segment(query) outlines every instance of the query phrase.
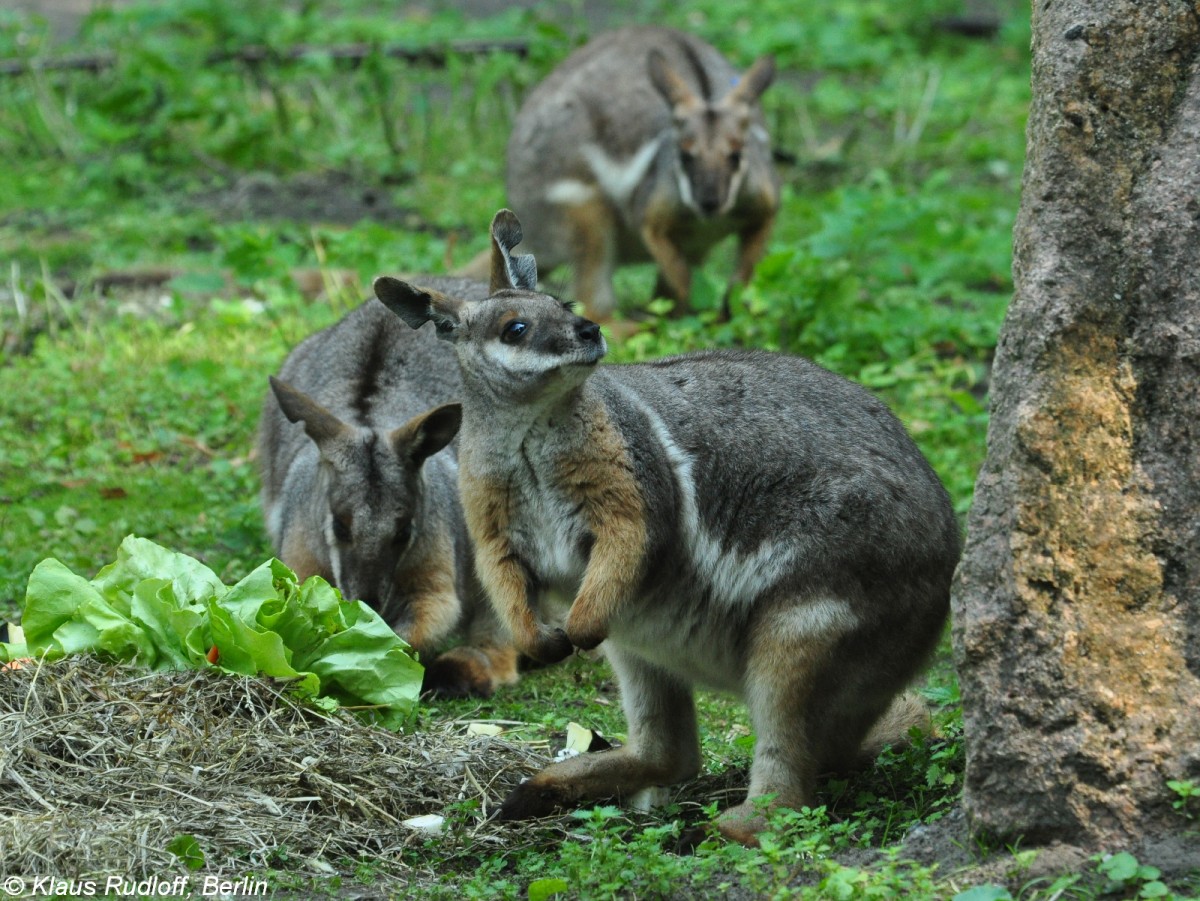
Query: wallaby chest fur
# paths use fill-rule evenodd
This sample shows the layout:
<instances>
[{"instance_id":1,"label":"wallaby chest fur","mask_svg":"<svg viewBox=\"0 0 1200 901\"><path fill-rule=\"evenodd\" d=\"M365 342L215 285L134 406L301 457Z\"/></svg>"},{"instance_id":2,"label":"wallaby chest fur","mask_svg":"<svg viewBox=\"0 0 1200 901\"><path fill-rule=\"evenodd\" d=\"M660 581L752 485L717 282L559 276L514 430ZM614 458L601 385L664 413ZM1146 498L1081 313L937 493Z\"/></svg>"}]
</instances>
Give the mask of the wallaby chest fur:
<instances>
[{"instance_id":1,"label":"wallaby chest fur","mask_svg":"<svg viewBox=\"0 0 1200 901\"><path fill-rule=\"evenodd\" d=\"M950 583L959 553L958 525L945 488L895 416L865 389L800 358L757 351L709 351L632 365L600 366L607 347L598 327L557 299L537 291L533 259L511 253L522 237L520 222L506 209L493 220L492 294L474 303L388 278L375 280L376 295L414 329L430 321L456 349L462 381L459 484L482 583L522 652L547 663L602 643L620 682L629 732L625 747L557 763L514 790L501 815L527 817L588 798L622 796L689 777L701 766L693 686L706 685L738 692L746 701L757 738L747 801L722 816L721 832L750 844L765 826L760 797L794 808L813 803L817 773L844 765L886 741L905 742L909 726L923 722L923 704L900 694L936 646L948 612ZM569 604L564 629L553 627L548 606Z\"/></svg>"},{"instance_id":2,"label":"wallaby chest fur","mask_svg":"<svg viewBox=\"0 0 1200 901\"><path fill-rule=\"evenodd\" d=\"M637 26L600 35L565 60L527 97L514 124L507 150L507 188L510 203L526 223L524 247L536 255L544 273L569 262L574 268L574 296L592 317L608 317L615 303L610 279L614 266L651 260L660 266L658 294L688 301L692 267L699 265L713 245L730 235L738 235L741 247L735 281L746 282L762 253L778 204L779 181L772 162L768 135L756 100L772 75L752 76L748 85L716 49L691 35L670 28Z\"/></svg>"}]
</instances>

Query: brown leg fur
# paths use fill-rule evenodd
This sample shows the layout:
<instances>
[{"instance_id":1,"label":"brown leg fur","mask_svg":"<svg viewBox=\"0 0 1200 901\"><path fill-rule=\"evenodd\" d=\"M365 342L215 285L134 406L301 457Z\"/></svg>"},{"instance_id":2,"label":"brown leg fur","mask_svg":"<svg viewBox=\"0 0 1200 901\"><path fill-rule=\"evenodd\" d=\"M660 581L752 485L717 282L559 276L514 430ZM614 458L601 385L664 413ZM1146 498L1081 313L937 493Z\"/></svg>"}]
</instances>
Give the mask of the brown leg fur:
<instances>
[{"instance_id":1,"label":"brown leg fur","mask_svg":"<svg viewBox=\"0 0 1200 901\"><path fill-rule=\"evenodd\" d=\"M737 262L733 280L738 284L745 284L751 279L754 269L765 254L766 246L774 224L774 215L755 227L749 228L740 233Z\"/></svg>"},{"instance_id":2,"label":"brown leg fur","mask_svg":"<svg viewBox=\"0 0 1200 901\"><path fill-rule=\"evenodd\" d=\"M755 799L772 794L771 806L797 808L813 804L817 775L845 762L857 759L869 730L887 710L906 673L893 672L880 665L877 652L882 636L865 634L847 604L835 599L810 601L799 607L784 606L764 616L755 628L746 680L749 711L757 738L746 801L721 815L717 826L725 837L749 845L757 845L757 835L767 827L766 819ZM884 723L882 730L894 728L895 724Z\"/></svg>"},{"instance_id":3,"label":"brown leg fur","mask_svg":"<svg viewBox=\"0 0 1200 901\"><path fill-rule=\"evenodd\" d=\"M422 692L446 697L490 697L497 687L517 682L517 653L514 647L464 645L450 650L439 656L426 667Z\"/></svg>"},{"instance_id":4,"label":"brown leg fur","mask_svg":"<svg viewBox=\"0 0 1200 901\"><path fill-rule=\"evenodd\" d=\"M686 312L690 298L691 280L691 267L669 235L670 219L668 214L655 215L653 210L648 213L641 232L642 239L659 269L657 287L658 293L677 300L675 312L679 314Z\"/></svg>"},{"instance_id":5,"label":"brown leg fur","mask_svg":"<svg viewBox=\"0 0 1200 901\"><path fill-rule=\"evenodd\" d=\"M574 269L574 299L583 305L586 317L599 322L607 321L615 311L616 301L612 285L612 276L615 264L615 225L611 208L603 198L596 197L588 201L566 207L566 217L569 223Z\"/></svg>"},{"instance_id":6,"label":"brown leg fur","mask_svg":"<svg viewBox=\"0 0 1200 901\"><path fill-rule=\"evenodd\" d=\"M500 819L522 819L546 815L558 809L586 801L612 797L628 798L646 787L671 784L696 775L700 766L699 739L691 688L668 673L636 657L625 654L619 648L609 647L608 655L621 683L624 710L628 725L628 744L622 748L581 755L551 766L518 787L508 796L497 815Z\"/></svg>"},{"instance_id":7,"label":"brown leg fur","mask_svg":"<svg viewBox=\"0 0 1200 901\"><path fill-rule=\"evenodd\" d=\"M538 622L529 598L526 570L507 540L510 516L507 486L501 483L472 477L468 466L463 463L460 472L460 486L465 516L470 534L476 549L476 565L479 577L498 614L513 637L516 648L539 662L552 663L568 657L574 649L564 630Z\"/></svg>"},{"instance_id":8,"label":"brown leg fur","mask_svg":"<svg viewBox=\"0 0 1200 901\"><path fill-rule=\"evenodd\" d=\"M590 557L584 577L567 619L566 633L574 645L585 650L592 650L607 637L610 623L620 606L630 600L643 575L646 540L645 512L642 496L635 479L624 440L608 418L599 417L590 424L587 456L568 458L558 463L558 477L568 496L582 505L594 538Z\"/></svg>"},{"instance_id":9,"label":"brown leg fur","mask_svg":"<svg viewBox=\"0 0 1200 901\"><path fill-rule=\"evenodd\" d=\"M439 534L433 541L429 551L418 560L414 560L396 575L398 586L402 586L405 597L404 609L408 610L409 633L406 637L409 643L423 652L443 644L453 631L461 616L462 608L455 586L453 546L449 534Z\"/></svg>"}]
</instances>

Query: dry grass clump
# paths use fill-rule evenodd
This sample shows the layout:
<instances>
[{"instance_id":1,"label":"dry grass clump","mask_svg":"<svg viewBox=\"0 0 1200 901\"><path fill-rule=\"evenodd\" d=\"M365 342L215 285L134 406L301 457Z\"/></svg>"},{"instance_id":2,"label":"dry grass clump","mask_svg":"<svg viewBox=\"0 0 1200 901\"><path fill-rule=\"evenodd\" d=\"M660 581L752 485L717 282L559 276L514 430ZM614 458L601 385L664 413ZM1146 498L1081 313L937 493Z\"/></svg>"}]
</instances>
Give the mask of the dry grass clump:
<instances>
[{"instance_id":1,"label":"dry grass clump","mask_svg":"<svg viewBox=\"0 0 1200 901\"><path fill-rule=\"evenodd\" d=\"M540 748L494 737L469 735L464 722L428 723L409 736L365 726L345 712L329 715L297 702L281 683L203 671L153 673L79 657L0 672L0 859L7 874L85 879L121 875L137 879L185 872L181 861L166 848L178 834L195 836L205 856L204 874L239 875L272 867L313 874L346 869L346 861L368 856L379 873L401 875L401 850L430 836L402 823L415 816L444 813L455 802L476 798L485 815L523 778L548 762ZM491 838L497 829L482 819L437 837L448 848Z\"/></svg>"}]
</instances>

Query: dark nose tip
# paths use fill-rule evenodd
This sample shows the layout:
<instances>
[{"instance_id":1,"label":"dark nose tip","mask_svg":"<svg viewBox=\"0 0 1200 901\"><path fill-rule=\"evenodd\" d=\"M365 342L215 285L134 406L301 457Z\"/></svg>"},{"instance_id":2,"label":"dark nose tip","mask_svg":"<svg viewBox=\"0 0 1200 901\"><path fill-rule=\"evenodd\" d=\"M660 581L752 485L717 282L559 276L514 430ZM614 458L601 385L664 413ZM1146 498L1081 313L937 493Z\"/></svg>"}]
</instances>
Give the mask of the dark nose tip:
<instances>
[{"instance_id":1,"label":"dark nose tip","mask_svg":"<svg viewBox=\"0 0 1200 901\"><path fill-rule=\"evenodd\" d=\"M600 340L600 328L598 324L586 319L578 318L576 322L575 330L578 338L585 343L597 344Z\"/></svg>"},{"instance_id":2,"label":"dark nose tip","mask_svg":"<svg viewBox=\"0 0 1200 901\"><path fill-rule=\"evenodd\" d=\"M713 215L720 207L720 200L714 196L706 196L699 199L699 205L702 212L706 215Z\"/></svg>"}]
</instances>

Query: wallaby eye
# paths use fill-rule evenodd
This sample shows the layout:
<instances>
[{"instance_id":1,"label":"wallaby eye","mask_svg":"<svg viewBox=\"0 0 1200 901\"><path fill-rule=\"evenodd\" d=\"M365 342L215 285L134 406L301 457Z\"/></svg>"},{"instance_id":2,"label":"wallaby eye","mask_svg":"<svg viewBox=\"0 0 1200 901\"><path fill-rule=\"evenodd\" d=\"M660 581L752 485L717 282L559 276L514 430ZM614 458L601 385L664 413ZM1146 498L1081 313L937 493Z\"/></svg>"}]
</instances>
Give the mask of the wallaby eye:
<instances>
[{"instance_id":1,"label":"wallaby eye","mask_svg":"<svg viewBox=\"0 0 1200 901\"><path fill-rule=\"evenodd\" d=\"M344 515L334 515L332 522L332 531L334 539L340 543L350 543L352 539L351 521L349 517Z\"/></svg>"},{"instance_id":2,"label":"wallaby eye","mask_svg":"<svg viewBox=\"0 0 1200 901\"><path fill-rule=\"evenodd\" d=\"M731 167L736 170L740 167L742 160L742 154L738 151L734 151L729 154L729 163Z\"/></svg>"},{"instance_id":3,"label":"wallaby eye","mask_svg":"<svg viewBox=\"0 0 1200 901\"><path fill-rule=\"evenodd\" d=\"M503 343L510 344L514 344L520 341L523 337L528 328L528 324L520 320L513 320L504 327L501 333L500 338Z\"/></svg>"}]
</instances>

